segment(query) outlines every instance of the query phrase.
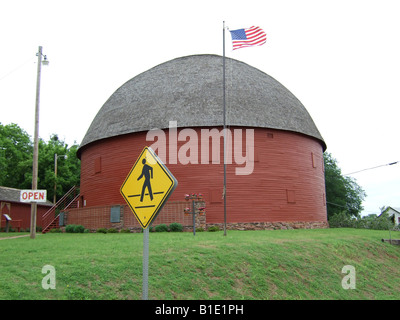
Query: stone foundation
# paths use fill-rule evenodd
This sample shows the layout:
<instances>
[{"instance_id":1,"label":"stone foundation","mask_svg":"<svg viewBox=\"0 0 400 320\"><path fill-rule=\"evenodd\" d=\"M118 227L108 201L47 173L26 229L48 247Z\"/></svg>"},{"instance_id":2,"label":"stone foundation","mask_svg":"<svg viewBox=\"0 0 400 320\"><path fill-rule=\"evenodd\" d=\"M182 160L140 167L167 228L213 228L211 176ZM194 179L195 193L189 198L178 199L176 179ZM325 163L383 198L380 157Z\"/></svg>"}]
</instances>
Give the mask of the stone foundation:
<instances>
[{"instance_id":1,"label":"stone foundation","mask_svg":"<svg viewBox=\"0 0 400 320\"><path fill-rule=\"evenodd\" d=\"M293 222L253 222L231 223L227 223L227 230L275 230L298 229L320 229L329 228L329 225L327 221L314 221L310 222L306 221L307 222L301 221L297 221ZM207 229L212 226L218 226L221 231L224 227L224 223L219 223L217 224L207 224Z\"/></svg>"},{"instance_id":2,"label":"stone foundation","mask_svg":"<svg viewBox=\"0 0 400 320\"><path fill-rule=\"evenodd\" d=\"M142 228L127 205L116 205L112 206L89 207L69 209L63 213L63 226L70 224L76 224L81 225L93 232L100 228L114 228L119 231L122 229L128 229L132 232L141 232ZM314 229L329 228L328 221L294 221L290 222L247 222L227 223L227 230L269 230L292 229ZM162 209L153 226L160 224L164 224L168 225L175 222L180 223L183 227L183 231L188 232L193 232L193 218L192 214L185 214L184 209L188 207L191 209L192 203L187 201L176 201L174 202L168 202ZM195 222L196 228L206 231L212 226L217 226L222 231L224 227L223 223L207 223L207 209L200 214L199 207L205 207L205 201L196 201L195 206L196 213L195 218Z\"/></svg>"}]
</instances>

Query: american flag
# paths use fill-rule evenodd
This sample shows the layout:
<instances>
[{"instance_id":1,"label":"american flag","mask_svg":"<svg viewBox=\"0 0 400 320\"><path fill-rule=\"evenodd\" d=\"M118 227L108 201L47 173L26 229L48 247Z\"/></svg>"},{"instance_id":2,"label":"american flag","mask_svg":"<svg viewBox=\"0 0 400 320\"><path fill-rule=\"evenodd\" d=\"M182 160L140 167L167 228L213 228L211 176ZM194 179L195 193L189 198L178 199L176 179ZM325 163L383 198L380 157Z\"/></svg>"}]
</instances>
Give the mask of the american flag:
<instances>
[{"instance_id":1,"label":"american flag","mask_svg":"<svg viewBox=\"0 0 400 320\"><path fill-rule=\"evenodd\" d=\"M233 50L239 49L241 48L254 46L258 46L262 45L266 43L266 33L259 27L253 26L249 28L241 29L230 31L232 39Z\"/></svg>"}]
</instances>

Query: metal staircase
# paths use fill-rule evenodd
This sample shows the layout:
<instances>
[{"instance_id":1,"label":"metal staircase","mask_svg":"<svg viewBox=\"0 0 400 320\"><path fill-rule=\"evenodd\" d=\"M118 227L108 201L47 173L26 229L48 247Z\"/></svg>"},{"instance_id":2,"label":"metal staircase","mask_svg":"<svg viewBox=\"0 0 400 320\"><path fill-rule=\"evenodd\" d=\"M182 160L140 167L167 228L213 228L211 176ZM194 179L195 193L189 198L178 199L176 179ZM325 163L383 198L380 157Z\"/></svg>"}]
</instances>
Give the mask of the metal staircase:
<instances>
[{"instance_id":1,"label":"metal staircase","mask_svg":"<svg viewBox=\"0 0 400 320\"><path fill-rule=\"evenodd\" d=\"M42 216L42 223L43 227L42 232L43 234L48 232L54 228L58 228L59 224L59 216L60 212L64 211L70 208L76 208L78 203L79 193L79 188L76 186L74 186L54 205Z\"/></svg>"}]
</instances>

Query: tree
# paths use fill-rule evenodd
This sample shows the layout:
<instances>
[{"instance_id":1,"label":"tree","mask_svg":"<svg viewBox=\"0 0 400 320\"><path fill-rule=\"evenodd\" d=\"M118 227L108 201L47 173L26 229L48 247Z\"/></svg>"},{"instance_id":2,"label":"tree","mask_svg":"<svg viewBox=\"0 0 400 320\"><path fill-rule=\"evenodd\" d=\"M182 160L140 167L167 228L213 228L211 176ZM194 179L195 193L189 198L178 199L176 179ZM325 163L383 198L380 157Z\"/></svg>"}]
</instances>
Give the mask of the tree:
<instances>
[{"instance_id":1,"label":"tree","mask_svg":"<svg viewBox=\"0 0 400 320\"><path fill-rule=\"evenodd\" d=\"M0 186L17 187L23 189L29 189L31 186L31 182L28 177L32 177L32 161L33 145L28 134L16 124L11 124L3 126L0 122Z\"/></svg>"},{"instance_id":2,"label":"tree","mask_svg":"<svg viewBox=\"0 0 400 320\"><path fill-rule=\"evenodd\" d=\"M343 176L340 169L337 164L337 160L333 158L330 153L324 153L325 176L326 190L326 195L328 218L332 217L333 215L343 211L349 216L358 217L361 211L363 210L362 203L366 195L365 191L359 186L354 178Z\"/></svg>"},{"instance_id":3,"label":"tree","mask_svg":"<svg viewBox=\"0 0 400 320\"><path fill-rule=\"evenodd\" d=\"M80 163L76 155L78 145L75 144L69 148L65 142L60 140L56 134L52 134L47 144L40 138L39 145L39 163L38 184L39 188L46 189L47 191L47 196L50 201L53 201L54 193L54 188L55 182L57 187L56 192L57 196L57 200L63 196L69 189L75 185L79 185L80 179ZM58 154L57 163L57 178L55 178L55 154Z\"/></svg>"},{"instance_id":4,"label":"tree","mask_svg":"<svg viewBox=\"0 0 400 320\"><path fill-rule=\"evenodd\" d=\"M60 140L56 134L52 134L48 143L41 139L39 141L38 176L38 189L47 189L47 199L53 202L54 190L54 184L57 183L57 200L75 185L79 185L80 179L80 162L76 154L79 145L75 144L70 147L65 142ZM22 189L30 189L32 185L32 170L33 144L28 134L16 124L12 124L3 126L0 122L0 185L10 187ZM55 154L67 156L66 158L62 157L58 157L57 166L57 181L54 174L55 158Z\"/></svg>"}]
</instances>

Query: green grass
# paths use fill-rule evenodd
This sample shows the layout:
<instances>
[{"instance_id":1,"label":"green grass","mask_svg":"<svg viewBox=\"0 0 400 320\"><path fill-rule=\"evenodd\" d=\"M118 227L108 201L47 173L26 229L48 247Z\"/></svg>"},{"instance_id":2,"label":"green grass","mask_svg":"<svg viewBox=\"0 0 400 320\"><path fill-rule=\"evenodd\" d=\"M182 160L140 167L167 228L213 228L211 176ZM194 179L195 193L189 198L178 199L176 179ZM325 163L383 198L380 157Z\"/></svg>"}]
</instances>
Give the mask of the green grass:
<instances>
[{"instance_id":1,"label":"green grass","mask_svg":"<svg viewBox=\"0 0 400 320\"><path fill-rule=\"evenodd\" d=\"M229 231L225 238L222 232L198 232L194 238L192 233L150 233L149 299L392 299L400 300L400 247L381 242L381 238L388 238L388 232L356 229L325 229L317 230L235 231ZM34 241L28 237L13 239L0 240L0 299L141 299L142 283L142 262L143 234L38 234ZM41 284L44 275L40 272L45 264L54 265L56 272L56 289L43 290ZM353 265L356 271L356 290L344 290L340 284L344 276L341 272L344 265ZM399 232L392 232L392 238L400 238Z\"/></svg>"}]
</instances>

